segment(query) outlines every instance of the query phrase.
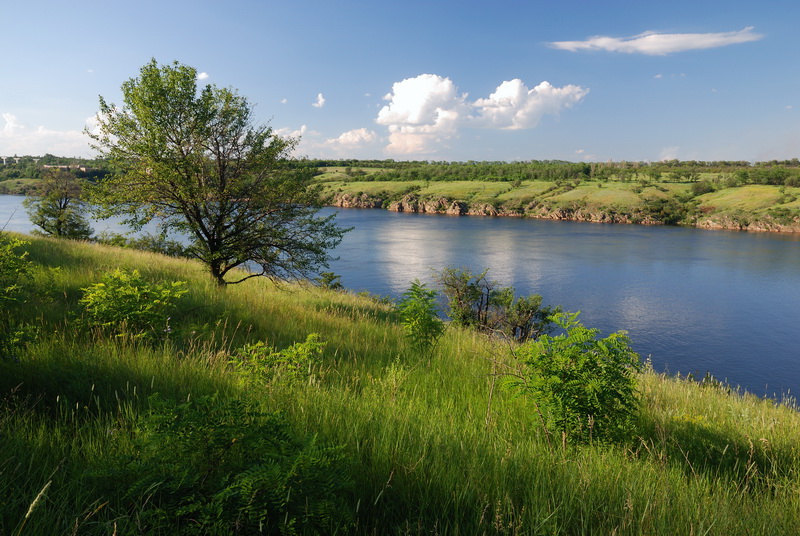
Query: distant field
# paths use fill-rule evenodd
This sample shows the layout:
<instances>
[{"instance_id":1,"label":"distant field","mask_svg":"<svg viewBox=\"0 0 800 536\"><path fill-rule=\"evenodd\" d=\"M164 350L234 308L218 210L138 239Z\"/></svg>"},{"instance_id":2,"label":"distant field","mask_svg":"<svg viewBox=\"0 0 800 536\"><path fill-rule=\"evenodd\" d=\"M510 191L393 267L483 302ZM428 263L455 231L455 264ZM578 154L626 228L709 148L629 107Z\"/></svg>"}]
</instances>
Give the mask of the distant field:
<instances>
[{"instance_id":1,"label":"distant field","mask_svg":"<svg viewBox=\"0 0 800 536\"><path fill-rule=\"evenodd\" d=\"M318 168L321 173L314 178L319 182L338 181L345 181L349 179L377 174L386 170L385 169L379 168L350 168L338 166L334 167L326 167ZM348 168L350 171L348 174Z\"/></svg>"},{"instance_id":2,"label":"distant field","mask_svg":"<svg viewBox=\"0 0 800 536\"><path fill-rule=\"evenodd\" d=\"M599 206L613 206L628 209L641 205L643 201L641 197L635 193L632 189L635 185L628 183L583 183L572 190L557 194L551 197L552 201L558 203L566 203L578 201L582 201L588 205Z\"/></svg>"},{"instance_id":3,"label":"distant field","mask_svg":"<svg viewBox=\"0 0 800 536\"><path fill-rule=\"evenodd\" d=\"M581 211L576 217L593 221L610 221L682 224L741 229L791 231L800 231L800 188L770 185L750 185L725 188L722 182L682 182L616 181L479 181L368 181L348 180L322 183L334 200L337 195L348 194L355 196L364 194L388 203L410 195L422 201L444 198L466 204L480 214L488 204L507 213L534 213L537 218L553 213L559 218ZM703 179L712 181L719 175L706 173ZM717 190L703 194L701 187Z\"/></svg>"},{"instance_id":4,"label":"distant field","mask_svg":"<svg viewBox=\"0 0 800 536\"><path fill-rule=\"evenodd\" d=\"M331 193L342 193L352 195L357 195L364 194L381 197L385 196L388 197L404 193L424 185L424 181L411 181L407 182L393 181L360 181L356 182L339 180L339 181L324 182L325 191Z\"/></svg>"},{"instance_id":5,"label":"distant field","mask_svg":"<svg viewBox=\"0 0 800 536\"><path fill-rule=\"evenodd\" d=\"M785 193L781 193L779 187L764 185L750 185L737 188L730 188L707 194L699 197L700 207L712 207L718 210L732 210L759 211L785 203L787 196L796 198L800 196L800 188L784 188ZM794 201L795 206L800 207L800 203Z\"/></svg>"},{"instance_id":6,"label":"distant field","mask_svg":"<svg viewBox=\"0 0 800 536\"><path fill-rule=\"evenodd\" d=\"M29 192L32 191L39 182L37 179L10 179L12 180L0 181L0 194L11 195L25 195Z\"/></svg>"},{"instance_id":7,"label":"distant field","mask_svg":"<svg viewBox=\"0 0 800 536\"><path fill-rule=\"evenodd\" d=\"M510 183L504 182L458 181L449 181L445 182L431 182L419 191L419 195L427 197L446 197L450 199L456 199L468 202L483 203L489 203L496 199L498 195L511 191L513 187Z\"/></svg>"}]
</instances>

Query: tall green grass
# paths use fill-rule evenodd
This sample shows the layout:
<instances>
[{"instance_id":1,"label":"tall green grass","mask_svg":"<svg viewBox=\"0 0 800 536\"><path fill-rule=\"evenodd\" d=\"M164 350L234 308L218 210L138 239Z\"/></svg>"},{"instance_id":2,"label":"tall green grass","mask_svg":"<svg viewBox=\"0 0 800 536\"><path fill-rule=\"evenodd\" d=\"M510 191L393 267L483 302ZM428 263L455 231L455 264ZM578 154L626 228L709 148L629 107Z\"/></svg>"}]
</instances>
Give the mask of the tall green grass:
<instances>
[{"instance_id":1,"label":"tall green grass","mask_svg":"<svg viewBox=\"0 0 800 536\"><path fill-rule=\"evenodd\" d=\"M200 264L98 245L35 238L29 247L37 292L21 315L40 330L37 340L27 347L19 362L0 362L0 498L0 534L171 534L182 530L136 524L149 503L124 501L125 490L99 486L103 470L132 452L153 394L178 402L214 394L223 399L245 399L269 412L280 411L297 434L340 447L348 477L344 498L350 521L329 528L334 534L793 534L800 526L800 416L793 407L733 391L710 381L702 385L646 371L639 377L641 412L633 440L623 444L568 445L543 430L534 402L503 387L504 377L518 367L505 346L470 331L449 328L432 352L421 354L411 350L392 308L373 299L308 286L257 280L219 290ZM139 269L148 279L187 281L189 290L171 320L172 332L163 340L149 343L117 337L86 327L78 302L82 290L116 267ZM243 344L261 340L280 349L304 340L311 332L327 343L323 360L306 381L249 381L227 365L230 354Z\"/></svg>"}]
</instances>

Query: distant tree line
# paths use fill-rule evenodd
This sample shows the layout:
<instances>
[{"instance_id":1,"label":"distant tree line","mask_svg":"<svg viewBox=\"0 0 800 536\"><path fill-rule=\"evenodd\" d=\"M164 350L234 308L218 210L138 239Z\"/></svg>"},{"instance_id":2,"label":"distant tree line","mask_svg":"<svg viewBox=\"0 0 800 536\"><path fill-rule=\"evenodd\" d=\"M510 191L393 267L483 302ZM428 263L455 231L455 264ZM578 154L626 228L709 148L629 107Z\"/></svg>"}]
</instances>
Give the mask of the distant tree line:
<instances>
[{"instance_id":1,"label":"distant tree line","mask_svg":"<svg viewBox=\"0 0 800 536\"><path fill-rule=\"evenodd\" d=\"M557 160L536 160L512 162L494 161L470 161L462 162L432 161L360 160L299 159L292 161L292 167L308 169L319 176L329 168L340 168L350 180L367 181L496 181L504 182L529 181L570 182L585 180L694 183L708 179L709 174L716 175L711 180L718 187L732 187L754 184L800 187L800 160L776 160L752 163L747 161L687 161L671 160L656 162L616 161L579 163ZM69 166L69 171L80 179L96 182L113 175L112 164L105 158L88 159L59 157L49 154L43 156L6 157L6 165L0 165L0 181L19 179L40 179L50 166Z\"/></svg>"},{"instance_id":2,"label":"distant tree line","mask_svg":"<svg viewBox=\"0 0 800 536\"><path fill-rule=\"evenodd\" d=\"M67 170L74 174L76 178L87 180L91 182L95 182L109 175L111 171L108 161L100 158L93 159L58 157L51 154L46 154L42 156L6 156L2 155L5 159L5 165L0 159L0 182L8 180L23 179L41 179L45 171L54 167Z\"/></svg>"},{"instance_id":3,"label":"distant tree line","mask_svg":"<svg viewBox=\"0 0 800 536\"><path fill-rule=\"evenodd\" d=\"M683 161L673 160L657 162L613 162L579 163L556 160L537 160L514 162L484 161L451 162L437 161L353 160L306 160L298 160L296 165L315 169L318 176L330 168L342 169L350 180L367 181L500 181L504 182L539 181L565 182L587 180L600 180L696 183L711 174L717 176L712 180L722 187L733 187L748 184L761 184L791 186L800 186L800 163L798 159L752 163L745 161ZM369 173L364 170L378 170Z\"/></svg>"}]
</instances>

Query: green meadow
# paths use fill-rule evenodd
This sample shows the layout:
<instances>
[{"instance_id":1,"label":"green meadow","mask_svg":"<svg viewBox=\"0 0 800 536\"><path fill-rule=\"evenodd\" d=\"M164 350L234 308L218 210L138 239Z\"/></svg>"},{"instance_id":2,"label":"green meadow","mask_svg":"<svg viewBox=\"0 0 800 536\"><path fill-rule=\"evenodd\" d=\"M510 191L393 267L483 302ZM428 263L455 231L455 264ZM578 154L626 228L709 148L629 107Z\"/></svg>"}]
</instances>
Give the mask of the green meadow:
<instances>
[{"instance_id":1,"label":"green meadow","mask_svg":"<svg viewBox=\"0 0 800 536\"><path fill-rule=\"evenodd\" d=\"M667 377L646 368L636 377L640 412L626 441L574 444L545 429L535 400L507 387L508 379L520 370L511 345L470 330L450 326L434 348L422 353L407 342L395 307L383 299L299 283L274 283L260 278L220 289L198 262L94 244L24 236L31 263L24 304L16 309L15 320L32 332L15 357L0 362L0 535L105 534L697 534L794 534L800 526L800 416L793 405L757 398L705 377L704 381ZM178 299L166 322L146 337L93 322L82 300L86 290L117 268L137 271L152 284L184 280L187 293ZM236 357L265 346L272 350L266 367ZM540 186L528 183L518 189L532 196ZM612 188L586 188L600 196Z\"/></svg>"}]
</instances>

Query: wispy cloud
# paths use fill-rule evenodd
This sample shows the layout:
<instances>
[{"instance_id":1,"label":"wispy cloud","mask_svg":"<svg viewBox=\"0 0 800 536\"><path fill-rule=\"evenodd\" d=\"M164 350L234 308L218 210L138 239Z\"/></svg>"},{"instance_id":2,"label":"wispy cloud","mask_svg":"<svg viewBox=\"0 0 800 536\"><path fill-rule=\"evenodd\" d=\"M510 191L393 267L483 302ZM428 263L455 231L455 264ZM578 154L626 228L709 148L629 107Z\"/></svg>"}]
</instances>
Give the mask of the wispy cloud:
<instances>
[{"instance_id":1,"label":"wispy cloud","mask_svg":"<svg viewBox=\"0 0 800 536\"><path fill-rule=\"evenodd\" d=\"M718 33L667 33L647 32L627 38L620 38L604 36L596 36L580 41L561 41L548 43L553 48L575 52L580 51L592 51L597 50L633 54L662 55L693 50L707 49L760 40L763 36L754 32L752 27L747 27L739 31Z\"/></svg>"},{"instance_id":2,"label":"wispy cloud","mask_svg":"<svg viewBox=\"0 0 800 536\"><path fill-rule=\"evenodd\" d=\"M322 93L317 94L317 100L311 105L314 107L318 108L322 108L325 104L326 101Z\"/></svg>"},{"instance_id":3,"label":"wispy cloud","mask_svg":"<svg viewBox=\"0 0 800 536\"><path fill-rule=\"evenodd\" d=\"M674 160L678 159L679 151L679 146L670 146L662 149L659 155L659 161L665 161Z\"/></svg>"},{"instance_id":4,"label":"wispy cloud","mask_svg":"<svg viewBox=\"0 0 800 536\"><path fill-rule=\"evenodd\" d=\"M424 74L394 83L391 92L383 98L389 103L379 111L376 122L387 127L389 132L389 144L386 148L387 152L398 154L431 154L452 139L457 138L462 127L470 127L513 130L535 128L545 114L555 115L579 102L588 94L588 89L570 85L558 88L545 81L530 90L520 79L502 82L489 97L470 101L467 94L459 93L457 86L448 78L432 74Z\"/></svg>"}]
</instances>

